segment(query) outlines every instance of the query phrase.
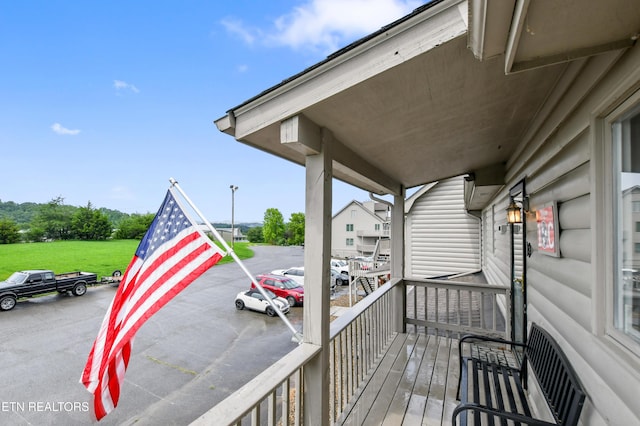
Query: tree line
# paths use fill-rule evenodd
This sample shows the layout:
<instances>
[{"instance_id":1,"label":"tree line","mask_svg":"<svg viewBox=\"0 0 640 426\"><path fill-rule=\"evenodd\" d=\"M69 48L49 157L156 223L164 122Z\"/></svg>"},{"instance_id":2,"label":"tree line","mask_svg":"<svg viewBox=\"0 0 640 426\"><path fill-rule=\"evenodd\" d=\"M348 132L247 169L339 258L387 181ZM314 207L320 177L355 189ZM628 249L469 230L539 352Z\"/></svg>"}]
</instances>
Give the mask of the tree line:
<instances>
[{"instance_id":1,"label":"tree line","mask_svg":"<svg viewBox=\"0 0 640 426\"><path fill-rule=\"evenodd\" d=\"M248 230L246 235L248 240L252 242L260 243L264 242L273 245L304 245L305 223L305 215L302 213L292 213L289 222L285 223L282 213L276 208L269 208L265 211L262 227L253 227Z\"/></svg>"},{"instance_id":2,"label":"tree line","mask_svg":"<svg viewBox=\"0 0 640 426\"><path fill-rule=\"evenodd\" d=\"M131 215L117 211L102 208L96 209L89 201L85 207L65 206L63 197L57 197L45 204L27 203L17 204L13 202L0 202L0 243L4 244L58 240L105 240L109 238L127 239L132 238L142 238L154 218L154 214L135 214Z\"/></svg>"},{"instance_id":3,"label":"tree line","mask_svg":"<svg viewBox=\"0 0 640 426\"><path fill-rule=\"evenodd\" d=\"M9 244L21 242L33 242L57 240L105 240L110 238L119 239L141 239L149 228L155 216L154 214L129 214L103 208L96 209L89 201L85 207L65 206L63 197L57 197L45 204L4 202L0 201L0 244ZM283 216L277 208L268 208L264 215L263 226L249 227L241 224L237 226L250 242L260 243L264 242L275 245L304 245L304 231L305 217L303 213L292 213L289 222L285 223ZM217 228L228 227L228 224L213 224Z\"/></svg>"}]
</instances>

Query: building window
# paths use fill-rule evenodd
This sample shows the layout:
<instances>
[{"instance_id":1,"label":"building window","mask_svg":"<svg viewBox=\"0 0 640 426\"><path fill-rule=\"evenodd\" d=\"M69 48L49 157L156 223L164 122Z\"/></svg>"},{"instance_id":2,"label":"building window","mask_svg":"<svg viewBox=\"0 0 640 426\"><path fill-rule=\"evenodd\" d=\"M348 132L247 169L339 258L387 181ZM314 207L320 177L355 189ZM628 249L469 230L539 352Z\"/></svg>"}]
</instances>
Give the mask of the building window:
<instances>
[{"instance_id":1,"label":"building window","mask_svg":"<svg viewBox=\"0 0 640 426\"><path fill-rule=\"evenodd\" d=\"M353 209L355 210L351 210L350 212L351 214L351 218L356 218L357 216L357 210Z\"/></svg>"},{"instance_id":2,"label":"building window","mask_svg":"<svg viewBox=\"0 0 640 426\"><path fill-rule=\"evenodd\" d=\"M635 230L636 232L640 232L640 221L636 221L638 222L635 222Z\"/></svg>"},{"instance_id":3,"label":"building window","mask_svg":"<svg viewBox=\"0 0 640 426\"><path fill-rule=\"evenodd\" d=\"M352 238L347 238L346 241L346 245L349 246L353 246L354 244L354 239Z\"/></svg>"},{"instance_id":4,"label":"building window","mask_svg":"<svg viewBox=\"0 0 640 426\"><path fill-rule=\"evenodd\" d=\"M637 295L640 291L640 243L635 242L631 236L634 230L639 232L640 218L640 142L640 104L624 113L612 123L611 130L613 153L612 157L613 161L614 209L614 260L615 270L613 294L613 327L636 342L640 342L640 299Z\"/></svg>"},{"instance_id":5,"label":"building window","mask_svg":"<svg viewBox=\"0 0 640 426\"><path fill-rule=\"evenodd\" d=\"M348 232L352 232L354 229L354 225L352 224L346 224L346 231Z\"/></svg>"},{"instance_id":6,"label":"building window","mask_svg":"<svg viewBox=\"0 0 640 426\"><path fill-rule=\"evenodd\" d=\"M380 231L380 224L375 224L374 226L374 230L376 231Z\"/></svg>"}]
</instances>

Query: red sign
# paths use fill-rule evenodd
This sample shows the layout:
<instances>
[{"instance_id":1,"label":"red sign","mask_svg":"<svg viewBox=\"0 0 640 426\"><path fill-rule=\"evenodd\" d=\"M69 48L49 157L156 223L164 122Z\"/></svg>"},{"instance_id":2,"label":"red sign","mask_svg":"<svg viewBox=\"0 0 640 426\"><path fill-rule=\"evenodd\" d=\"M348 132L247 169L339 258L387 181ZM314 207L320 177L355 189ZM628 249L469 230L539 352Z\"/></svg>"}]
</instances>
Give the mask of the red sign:
<instances>
[{"instance_id":1,"label":"red sign","mask_svg":"<svg viewBox=\"0 0 640 426\"><path fill-rule=\"evenodd\" d=\"M554 210L554 205L550 205L540 208L536 212L536 217L538 237L538 250L544 253L552 255L557 255L557 251L555 234L556 226L556 216Z\"/></svg>"}]
</instances>

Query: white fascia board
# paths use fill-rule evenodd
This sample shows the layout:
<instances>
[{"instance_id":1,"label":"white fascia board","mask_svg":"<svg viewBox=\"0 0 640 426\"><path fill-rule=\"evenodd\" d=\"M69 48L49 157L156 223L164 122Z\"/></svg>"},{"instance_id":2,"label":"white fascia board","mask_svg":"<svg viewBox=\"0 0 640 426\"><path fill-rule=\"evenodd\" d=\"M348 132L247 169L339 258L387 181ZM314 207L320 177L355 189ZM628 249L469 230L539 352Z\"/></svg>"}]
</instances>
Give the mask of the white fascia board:
<instances>
[{"instance_id":1,"label":"white fascia board","mask_svg":"<svg viewBox=\"0 0 640 426\"><path fill-rule=\"evenodd\" d=\"M467 45L477 59L482 60L484 57L484 42L487 29L487 0L470 0L469 13L469 19L470 23L469 28L468 41Z\"/></svg>"},{"instance_id":2,"label":"white fascia board","mask_svg":"<svg viewBox=\"0 0 640 426\"><path fill-rule=\"evenodd\" d=\"M297 77L234 109L232 113L236 120L235 139L242 139L263 128L302 112L307 108L346 89L392 68L447 42L455 39L467 32L466 0L451 0L442 2L364 42L322 63Z\"/></svg>"},{"instance_id":3,"label":"white fascia board","mask_svg":"<svg viewBox=\"0 0 640 426\"><path fill-rule=\"evenodd\" d=\"M521 36L525 27L525 22L530 1L531 0L518 0L515 7L509 36L505 53L505 74L509 74L512 70L517 52Z\"/></svg>"}]
</instances>

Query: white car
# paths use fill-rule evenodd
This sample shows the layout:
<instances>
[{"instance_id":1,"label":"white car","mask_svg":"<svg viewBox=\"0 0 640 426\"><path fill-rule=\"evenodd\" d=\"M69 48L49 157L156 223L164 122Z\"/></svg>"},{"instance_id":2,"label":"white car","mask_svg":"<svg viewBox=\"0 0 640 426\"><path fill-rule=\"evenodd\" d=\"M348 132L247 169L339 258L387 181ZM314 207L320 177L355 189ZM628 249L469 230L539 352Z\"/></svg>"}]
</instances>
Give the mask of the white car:
<instances>
[{"instance_id":1,"label":"white car","mask_svg":"<svg viewBox=\"0 0 640 426\"><path fill-rule=\"evenodd\" d=\"M271 274L286 276L287 277L294 280L296 282L301 286L304 286L304 267L292 267L287 269L282 269L271 271Z\"/></svg>"},{"instance_id":2,"label":"white car","mask_svg":"<svg viewBox=\"0 0 640 426\"><path fill-rule=\"evenodd\" d=\"M349 271L349 265L347 261L333 258L331 261L331 268L335 269L342 275L343 275L337 284L340 285L348 284L350 276Z\"/></svg>"},{"instance_id":3,"label":"white car","mask_svg":"<svg viewBox=\"0 0 640 426\"><path fill-rule=\"evenodd\" d=\"M236 296L235 303L236 309L240 310L247 309L253 310L259 312L265 313L269 316L273 317L277 314L275 310L258 289L249 289L251 290L241 292ZM278 308L286 315L290 309L290 303L285 299L277 296L269 290L264 290Z\"/></svg>"}]
</instances>

